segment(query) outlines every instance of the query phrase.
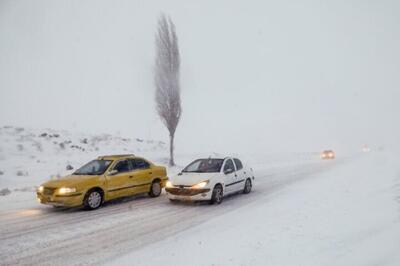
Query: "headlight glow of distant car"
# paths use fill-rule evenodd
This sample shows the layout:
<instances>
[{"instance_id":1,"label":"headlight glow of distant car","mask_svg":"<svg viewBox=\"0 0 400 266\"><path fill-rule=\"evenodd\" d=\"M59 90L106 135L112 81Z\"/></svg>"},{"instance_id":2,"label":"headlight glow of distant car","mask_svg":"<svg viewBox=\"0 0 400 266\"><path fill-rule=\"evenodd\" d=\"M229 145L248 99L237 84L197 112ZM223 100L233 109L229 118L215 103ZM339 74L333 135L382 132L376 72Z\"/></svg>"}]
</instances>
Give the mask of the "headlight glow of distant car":
<instances>
[{"instance_id":1,"label":"headlight glow of distant car","mask_svg":"<svg viewBox=\"0 0 400 266\"><path fill-rule=\"evenodd\" d=\"M39 186L37 190L37 192L42 193L43 193L44 189L44 187L43 186Z\"/></svg>"},{"instance_id":2,"label":"headlight glow of distant car","mask_svg":"<svg viewBox=\"0 0 400 266\"><path fill-rule=\"evenodd\" d=\"M71 188L63 187L59 189L58 192L60 194L65 194L72 193L76 192L76 188Z\"/></svg>"},{"instance_id":3,"label":"headlight glow of distant car","mask_svg":"<svg viewBox=\"0 0 400 266\"><path fill-rule=\"evenodd\" d=\"M192 186L192 188L199 189L203 188L207 185L209 181L207 180L208 181L204 181Z\"/></svg>"},{"instance_id":4,"label":"headlight glow of distant car","mask_svg":"<svg viewBox=\"0 0 400 266\"><path fill-rule=\"evenodd\" d=\"M171 181L167 181L166 184L167 189L168 188L172 188L173 186L172 182Z\"/></svg>"}]
</instances>

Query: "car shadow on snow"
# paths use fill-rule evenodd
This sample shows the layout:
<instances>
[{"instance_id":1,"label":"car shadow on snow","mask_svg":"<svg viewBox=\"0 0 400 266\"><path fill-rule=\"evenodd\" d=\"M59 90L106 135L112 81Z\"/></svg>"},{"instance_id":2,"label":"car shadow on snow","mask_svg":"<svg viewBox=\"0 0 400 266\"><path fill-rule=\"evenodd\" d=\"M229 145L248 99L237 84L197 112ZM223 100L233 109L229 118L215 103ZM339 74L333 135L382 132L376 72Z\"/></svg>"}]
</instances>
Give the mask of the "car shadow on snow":
<instances>
[{"instance_id":1,"label":"car shadow on snow","mask_svg":"<svg viewBox=\"0 0 400 266\"><path fill-rule=\"evenodd\" d=\"M211 204L209 200L192 201L190 200L178 200L174 201L170 201L169 203L173 205L186 206L201 206L220 205L218 204ZM223 200L220 204L224 204L224 202L233 200L237 197L243 194L243 192L241 191L240 191L224 196Z\"/></svg>"}]
</instances>

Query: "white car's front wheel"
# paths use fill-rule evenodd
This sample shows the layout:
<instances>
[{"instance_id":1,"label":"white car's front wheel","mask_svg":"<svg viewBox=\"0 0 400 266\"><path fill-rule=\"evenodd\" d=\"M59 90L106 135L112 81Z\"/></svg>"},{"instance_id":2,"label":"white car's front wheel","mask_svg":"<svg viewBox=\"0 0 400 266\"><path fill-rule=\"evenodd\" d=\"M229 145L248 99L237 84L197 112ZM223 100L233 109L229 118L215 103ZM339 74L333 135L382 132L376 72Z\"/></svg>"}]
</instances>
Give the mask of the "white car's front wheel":
<instances>
[{"instance_id":1,"label":"white car's front wheel","mask_svg":"<svg viewBox=\"0 0 400 266\"><path fill-rule=\"evenodd\" d=\"M210 204L220 204L222 202L223 198L223 191L222 186L218 184L218 185L215 186L213 190L211 199Z\"/></svg>"}]
</instances>

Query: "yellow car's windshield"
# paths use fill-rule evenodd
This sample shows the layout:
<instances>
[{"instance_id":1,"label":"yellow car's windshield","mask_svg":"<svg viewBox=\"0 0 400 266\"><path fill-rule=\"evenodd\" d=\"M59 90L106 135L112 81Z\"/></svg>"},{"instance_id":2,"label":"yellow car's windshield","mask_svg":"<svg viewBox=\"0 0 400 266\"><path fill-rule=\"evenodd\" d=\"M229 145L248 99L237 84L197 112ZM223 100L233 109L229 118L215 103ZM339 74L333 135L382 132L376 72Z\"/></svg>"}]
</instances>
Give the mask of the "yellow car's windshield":
<instances>
[{"instance_id":1,"label":"yellow car's windshield","mask_svg":"<svg viewBox=\"0 0 400 266\"><path fill-rule=\"evenodd\" d=\"M80 168L73 173L73 175L102 175L107 170L110 165L112 161L110 160L93 160Z\"/></svg>"}]
</instances>

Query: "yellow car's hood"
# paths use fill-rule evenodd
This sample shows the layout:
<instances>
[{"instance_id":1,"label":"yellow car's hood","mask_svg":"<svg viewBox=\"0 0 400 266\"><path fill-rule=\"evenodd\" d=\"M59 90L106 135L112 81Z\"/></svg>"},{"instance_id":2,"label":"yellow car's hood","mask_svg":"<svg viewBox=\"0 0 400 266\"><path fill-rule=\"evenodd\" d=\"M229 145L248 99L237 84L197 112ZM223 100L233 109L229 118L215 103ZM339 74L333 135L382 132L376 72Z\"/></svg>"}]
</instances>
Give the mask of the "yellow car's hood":
<instances>
[{"instance_id":1,"label":"yellow car's hood","mask_svg":"<svg viewBox=\"0 0 400 266\"><path fill-rule=\"evenodd\" d=\"M75 186L81 183L87 182L91 180L97 179L101 176L97 175L67 175L69 176L61 177L61 178L48 181L43 184L42 185L46 187L51 187L55 188L64 187L70 187Z\"/></svg>"}]
</instances>

